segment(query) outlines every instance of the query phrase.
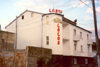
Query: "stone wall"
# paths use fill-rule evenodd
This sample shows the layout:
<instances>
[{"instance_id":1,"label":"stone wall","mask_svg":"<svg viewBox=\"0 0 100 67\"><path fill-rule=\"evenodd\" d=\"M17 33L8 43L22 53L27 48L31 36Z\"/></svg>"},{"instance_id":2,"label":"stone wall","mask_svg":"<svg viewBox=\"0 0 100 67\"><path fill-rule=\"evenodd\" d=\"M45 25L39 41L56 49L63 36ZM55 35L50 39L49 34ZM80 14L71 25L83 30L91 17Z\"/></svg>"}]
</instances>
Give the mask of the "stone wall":
<instances>
[{"instance_id":1,"label":"stone wall","mask_svg":"<svg viewBox=\"0 0 100 67\"><path fill-rule=\"evenodd\" d=\"M36 47L28 46L26 50L27 56L27 67L46 67L47 65L47 64L51 58L52 57L52 53L51 49L42 48Z\"/></svg>"},{"instance_id":2,"label":"stone wall","mask_svg":"<svg viewBox=\"0 0 100 67\"><path fill-rule=\"evenodd\" d=\"M14 67L15 64L15 67L46 67L46 66L48 62L51 58L52 54L52 51L49 49L34 47L28 46L27 49L23 50L18 50L18 49L14 51L0 51L0 67Z\"/></svg>"},{"instance_id":3,"label":"stone wall","mask_svg":"<svg viewBox=\"0 0 100 67\"><path fill-rule=\"evenodd\" d=\"M15 35L14 37L15 34L10 32L4 31L0 31L0 51L13 51L14 49Z\"/></svg>"},{"instance_id":4,"label":"stone wall","mask_svg":"<svg viewBox=\"0 0 100 67\"><path fill-rule=\"evenodd\" d=\"M25 51L16 51L15 53L10 51L2 51L2 52L0 52L0 67L14 67L14 64L15 64L15 67L26 67L26 55L25 55ZM14 59L14 57L16 58ZM14 61L15 60L15 61Z\"/></svg>"}]
</instances>

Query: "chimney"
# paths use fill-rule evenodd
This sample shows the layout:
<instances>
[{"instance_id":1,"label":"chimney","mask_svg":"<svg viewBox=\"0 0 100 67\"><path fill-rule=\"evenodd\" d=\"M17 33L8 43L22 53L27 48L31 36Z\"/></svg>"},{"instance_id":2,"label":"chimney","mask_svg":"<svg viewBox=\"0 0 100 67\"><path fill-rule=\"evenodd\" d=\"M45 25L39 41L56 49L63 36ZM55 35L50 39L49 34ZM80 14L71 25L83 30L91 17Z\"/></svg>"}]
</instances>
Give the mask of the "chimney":
<instances>
[{"instance_id":1,"label":"chimney","mask_svg":"<svg viewBox=\"0 0 100 67\"><path fill-rule=\"evenodd\" d=\"M74 20L75 25L77 25L77 19Z\"/></svg>"},{"instance_id":2,"label":"chimney","mask_svg":"<svg viewBox=\"0 0 100 67\"><path fill-rule=\"evenodd\" d=\"M74 22L77 22L77 19L75 19Z\"/></svg>"}]
</instances>

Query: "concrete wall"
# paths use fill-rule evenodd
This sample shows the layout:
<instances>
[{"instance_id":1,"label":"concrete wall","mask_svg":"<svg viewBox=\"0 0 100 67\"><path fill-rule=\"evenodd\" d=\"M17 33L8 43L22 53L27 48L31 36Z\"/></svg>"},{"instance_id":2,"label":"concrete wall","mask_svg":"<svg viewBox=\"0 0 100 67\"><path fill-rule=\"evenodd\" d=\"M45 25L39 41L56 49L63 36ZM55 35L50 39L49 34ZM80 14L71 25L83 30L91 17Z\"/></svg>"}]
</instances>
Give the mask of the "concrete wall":
<instances>
[{"instance_id":1,"label":"concrete wall","mask_svg":"<svg viewBox=\"0 0 100 67\"><path fill-rule=\"evenodd\" d=\"M70 26L70 33L73 35L70 35L70 42L71 48L73 55L77 56L81 56L92 57L93 56L92 51L92 44L91 33L90 33L75 26L71 25ZM75 50L74 41L76 41L77 39L77 43L76 52ZM88 49L88 44L90 44L90 48L88 52ZM74 33L74 32L74 28L76 31L76 37ZM82 32L82 39L80 36L80 32ZM89 36L88 40L87 38L87 33ZM82 51L81 50L81 46L83 46Z\"/></svg>"},{"instance_id":2,"label":"concrete wall","mask_svg":"<svg viewBox=\"0 0 100 67\"><path fill-rule=\"evenodd\" d=\"M62 35L62 22L61 24L62 20L62 16L54 14L52 14L48 15L50 14L43 16L43 46L44 48L48 48L52 49L52 53L54 54L61 55L63 54L63 48ZM49 44L45 43L47 42L46 37L47 35L49 38ZM57 39L58 37L58 35L60 39L59 40ZM60 42L58 45L58 40ZM59 30L58 32L58 28L59 26Z\"/></svg>"},{"instance_id":3,"label":"concrete wall","mask_svg":"<svg viewBox=\"0 0 100 67\"><path fill-rule=\"evenodd\" d=\"M67 24L69 23L63 22L63 30L62 28L63 32L62 31L63 35L63 55L66 56L71 56L72 55L70 42L70 34L71 36L70 31L70 27L69 26L71 25Z\"/></svg>"},{"instance_id":4,"label":"concrete wall","mask_svg":"<svg viewBox=\"0 0 100 67\"><path fill-rule=\"evenodd\" d=\"M42 27L41 23L42 25L41 20L42 15L37 13L33 12L26 11L26 12L19 17L19 18L14 21L13 22L13 23L9 25L6 29L8 30L6 31L15 32L16 34L15 29L16 31L15 27L16 29L15 25L16 27L16 22L17 20L17 49L25 49L27 45L28 46L33 46L40 47L41 43L41 25ZM22 19L22 16L24 16L24 19Z\"/></svg>"}]
</instances>

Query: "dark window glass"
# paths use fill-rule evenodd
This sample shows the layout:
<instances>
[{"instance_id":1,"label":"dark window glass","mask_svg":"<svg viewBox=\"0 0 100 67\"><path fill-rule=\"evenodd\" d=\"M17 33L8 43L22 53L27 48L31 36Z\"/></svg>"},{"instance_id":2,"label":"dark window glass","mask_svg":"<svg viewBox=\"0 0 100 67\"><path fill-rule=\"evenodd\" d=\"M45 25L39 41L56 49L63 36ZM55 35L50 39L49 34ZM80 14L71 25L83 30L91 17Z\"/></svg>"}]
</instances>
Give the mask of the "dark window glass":
<instances>
[{"instance_id":1,"label":"dark window glass","mask_svg":"<svg viewBox=\"0 0 100 67\"><path fill-rule=\"evenodd\" d=\"M22 19L24 19L24 15L23 14Z\"/></svg>"},{"instance_id":2,"label":"dark window glass","mask_svg":"<svg viewBox=\"0 0 100 67\"><path fill-rule=\"evenodd\" d=\"M83 46L81 44L81 52L83 52Z\"/></svg>"},{"instance_id":3,"label":"dark window glass","mask_svg":"<svg viewBox=\"0 0 100 67\"><path fill-rule=\"evenodd\" d=\"M80 32L80 37L82 40L82 32Z\"/></svg>"},{"instance_id":4,"label":"dark window glass","mask_svg":"<svg viewBox=\"0 0 100 67\"><path fill-rule=\"evenodd\" d=\"M74 29L74 36L76 36L76 29Z\"/></svg>"},{"instance_id":5,"label":"dark window glass","mask_svg":"<svg viewBox=\"0 0 100 67\"><path fill-rule=\"evenodd\" d=\"M46 36L46 44L49 45L49 36Z\"/></svg>"}]
</instances>

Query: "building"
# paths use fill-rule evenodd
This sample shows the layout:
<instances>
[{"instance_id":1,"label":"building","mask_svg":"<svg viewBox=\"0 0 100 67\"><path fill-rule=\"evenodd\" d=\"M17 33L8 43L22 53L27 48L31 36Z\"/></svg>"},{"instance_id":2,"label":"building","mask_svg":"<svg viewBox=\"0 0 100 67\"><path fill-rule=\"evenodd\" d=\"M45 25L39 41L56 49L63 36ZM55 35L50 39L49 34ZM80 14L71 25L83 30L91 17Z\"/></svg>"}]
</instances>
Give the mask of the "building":
<instances>
[{"instance_id":1,"label":"building","mask_svg":"<svg viewBox=\"0 0 100 67\"><path fill-rule=\"evenodd\" d=\"M32 11L26 10L15 19L9 24L6 26L6 30L10 32L16 33L16 39L17 49L25 49L27 45L28 46L32 46L36 47L47 48L52 50L52 58L49 63L48 66L53 65L55 67L67 67L65 66L72 67L92 67L93 65L93 58L92 47L91 32L78 26L77 26L76 22L74 22L64 17L64 15L57 13L49 13L45 14Z\"/></svg>"},{"instance_id":2,"label":"building","mask_svg":"<svg viewBox=\"0 0 100 67\"><path fill-rule=\"evenodd\" d=\"M14 33L9 32L0 30L0 51L13 51L14 49L14 45L15 41L13 40L15 40L14 35L15 37Z\"/></svg>"}]
</instances>

